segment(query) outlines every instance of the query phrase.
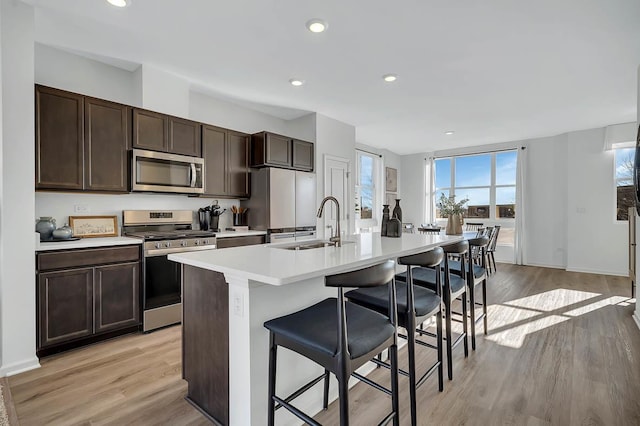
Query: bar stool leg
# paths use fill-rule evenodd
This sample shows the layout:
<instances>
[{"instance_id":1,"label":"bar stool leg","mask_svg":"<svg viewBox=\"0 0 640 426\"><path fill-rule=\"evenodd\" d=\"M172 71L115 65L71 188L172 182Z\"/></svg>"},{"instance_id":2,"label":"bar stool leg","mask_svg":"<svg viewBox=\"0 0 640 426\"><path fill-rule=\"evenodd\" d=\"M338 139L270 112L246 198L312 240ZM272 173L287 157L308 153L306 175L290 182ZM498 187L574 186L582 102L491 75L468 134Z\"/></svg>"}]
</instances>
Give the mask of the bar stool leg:
<instances>
[{"instance_id":1,"label":"bar stool leg","mask_svg":"<svg viewBox=\"0 0 640 426\"><path fill-rule=\"evenodd\" d=\"M464 354L465 358L468 357L468 326L467 303L468 301L466 292L462 294L462 319L463 325L464 341L463 339Z\"/></svg>"},{"instance_id":2,"label":"bar stool leg","mask_svg":"<svg viewBox=\"0 0 640 426\"><path fill-rule=\"evenodd\" d=\"M443 370L443 351L442 344L443 346L442 325L442 305L440 305L440 309L437 314L436 321L437 345L437 356L439 364L438 371L439 391L442 392L444 387Z\"/></svg>"},{"instance_id":3,"label":"bar stool leg","mask_svg":"<svg viewBox=\"0 0 640 426\"><path fill-rule=\"evenodd\" d=\"M268 385L269 389L268 414L268 426L274 426L275 410L275 402L274 400L276 384L276 374L277 352L277 346L274 341L274 334L270 333L269 367L269 374Z\"/></svg>"},{"instance_id":4,"label":"bar stool leg","mask_svg":"<svg viewBox=\"0 0 640 426\"><path fill-rule=\"evenodd\" d=\"M411 422L412 426L416 426L417 413L416 400L416 392L415 349L415 319L412 315L408 315L409 317L407 325L407 346L409 362L409 375L410 389L409 387L410 395L410 400Z\"/></svg>"},{"instance_id":5,"label":"bar stool leg","mask_svg":"<svg viewBox=\"0 0 640 426\"><path fill-rule=\"evenodd\" d=\"M485 278L482 283L483 293L483 303L484 325L484 334L488 336L488 326L487 305L487 279Z\"/></svg>"},{"instance_id":6,"label":"bar stool leg","mask_svg":"<svg viewBox=\"0 0 640 426\"><path fill-rule=\"evenodd\" d=\"M469 286L469 301L471 333L472 350L476 351L476 345L475 316L475 287L472 281Z\"/></svg>"},{"instance_id":7,"label":"bar stool leg","mask_svg":"<svg viewBox=\"0 0 640 426\"><path fill-rule=\"evenodd\" d=\"M323 408L325 411L328 407L329 386L330 377L329 375L329 371L325 369L324 380L324 393L323 404Z\"/></svg>"},{"instance_id":8,"label":"bar stool leg","mask_svg":"<svg viewBox=\"0 0 640 426\"><path fill-rule=\"evenodd\" d=\"M398 371L398 358L397 343L389 347L389 353L391 369L390 368L391 380L392 402L392 409L395 414L394 416L393 423L394 426L399 426L399 394Z\"/></svg>"},{"instance_id":9,"label":"bar stool leg","mask_svg":"<svg viewBox=\"0 0 640 426\"><path fill-rule=\"evenodd\" d=\"M349 426L349 409L348 390L348 386L349 376L345 374L341 374L338 380L339 397L340 415L340 426Z\"/></svg>"},{"instance_id":10,"label":"bar stool leg","mask_svg":"<svg viewBox=\"0 0 640 426\"><path fill-rule=\"evenodd\" d=\"M452 314L450 293L445 293L445 309L446 331L447 359L448 377L451 381L453 377L452 358L452 338L451 329L452 325L451 316Z\"/></svg>"}]
</instances>

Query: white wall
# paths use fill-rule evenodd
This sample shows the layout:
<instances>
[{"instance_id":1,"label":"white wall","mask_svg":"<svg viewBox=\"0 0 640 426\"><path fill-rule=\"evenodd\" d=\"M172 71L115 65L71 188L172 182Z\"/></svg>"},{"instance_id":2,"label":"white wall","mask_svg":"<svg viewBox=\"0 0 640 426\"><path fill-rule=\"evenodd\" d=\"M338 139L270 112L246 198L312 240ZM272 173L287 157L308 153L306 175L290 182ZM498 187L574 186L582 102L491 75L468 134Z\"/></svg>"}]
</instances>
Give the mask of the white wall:
<instances>
[{"instance_id":1,"label":"white wall","mask_svg":"<svg viewBox=\"0 0 640 426\"><path fill-rule=\"evenodd\" d=\"M341 206L344 210L349 212L349 224L348 228L349 232L353 232L355 228L354 215L354 198L353 194L354 184L353 172L355 171L355 127L320 114L316 114L316 155L317 187L318 206L324 196L324 156L327 155L335 156L344 158L350 161L352 175L349 183L350 193L347 198L349 201L347 206ZM318 221L319 236L322 236L321 221ZM342 225L343 230L348 230Z\"/></svg>"},{"instance_id":2,"label":"white wall","mask_svg":"<svg viewBox=\"0 0 640 426\"><path fill-rule=\"evenodd\" d=\"M605 130L602 128L568 133L568 165L567 169L568 179L568 198L567 221L568 229L567 270L603 273L618 275L628 275L628 222L618 222L615 218L615 210L616 190L613 183L614 175L614 151L603 151L603 145Z\"/></svg>"},{"instance_id":3,"label":"white wall","mask_svg":"<svg viewBox=\"0 0 640 426\"><path fill-rule=\"evenodd\" d=\"M96 61L81 57L65 51L37 43L35 43L35 81L40 84L71 91L99 98L134 106L142 106L141 90L136 81L135 73Z\"/></svg>"},{"instance_id":4,"label":"white wall","mask_svg":"<svg viewBox=\"0 0 640 426\"><path fill-rule=\"evenodd\" d=\"M2 122L1 153L3 178L0 193L0 298L1 358L0 376L16 373L39 366L35 355L36 333L35 290L34 273L35 269L34 254L35 247L34 230L34 144L34 11L32 7L20 2L9 0L0 0L0 23L2 95Z\"/></svg>"},{"instance_id":5,"label":"white wall","mask_svg":"<svg viewBox=\"0 0 640 426\"><path fill-rule=\"evenodd\" d=\"M560 268L566 268L567 236L567 194L568 190L567 179L567 134L557 136L524 141L527 146L527 191L525 195L526 215L526 232L524 252L526 264ZM613 186L613 180L608 181Z\"/></svg>"},{"instance_id":6,"label":"white wall","mask_svg":"<svg viewBox=\"0 0 640 426\"><path fill-rule=\"evenodd\" d=\"M189 83L180 77L147 64L142 64L140 70L141 76L136 76L141 90L142 107L146 109L185 118L189 117L190 108Z\"/></svg>"},{"instance_id":7,"label":"white wall","mask_svg":"<svg viewBox=\"0 0 640 426\"><path fill-rule=\"evenodd\" d=\"M401 157L401 161L400 170L402 171L401 176L403 219L404 222L410 222L417 226L428 221L428 216L425 215L426 207L426 201L425 197L426 191L426 184L425 167L427 154L415 154L413 155L406 155Z\"/></svg>"}]
</instances>

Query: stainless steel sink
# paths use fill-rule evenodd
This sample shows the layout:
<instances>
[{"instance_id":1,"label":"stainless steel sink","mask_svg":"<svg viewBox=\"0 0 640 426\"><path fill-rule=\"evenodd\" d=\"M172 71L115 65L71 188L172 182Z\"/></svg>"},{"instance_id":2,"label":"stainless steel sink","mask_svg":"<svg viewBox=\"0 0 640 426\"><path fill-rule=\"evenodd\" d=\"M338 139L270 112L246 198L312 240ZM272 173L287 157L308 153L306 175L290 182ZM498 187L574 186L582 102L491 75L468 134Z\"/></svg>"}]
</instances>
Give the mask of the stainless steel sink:
<instances>
[{"instance_id":1,"label":"stainless steel sink","mask_svg":"<svg viewBox=\"0 0 640 426\"><path fill-rule=\"evenodd\" d=\"M271 248L275 248L287 250L307 250L320 248L331 247L335 247L335 242L328 241L322 240L316 240L312 241L309 241L291 244L283 245L275 245ZM340 243L345 244L351 244L355 241L344 241L344 240Z\"/></svg>"}]
</instances>

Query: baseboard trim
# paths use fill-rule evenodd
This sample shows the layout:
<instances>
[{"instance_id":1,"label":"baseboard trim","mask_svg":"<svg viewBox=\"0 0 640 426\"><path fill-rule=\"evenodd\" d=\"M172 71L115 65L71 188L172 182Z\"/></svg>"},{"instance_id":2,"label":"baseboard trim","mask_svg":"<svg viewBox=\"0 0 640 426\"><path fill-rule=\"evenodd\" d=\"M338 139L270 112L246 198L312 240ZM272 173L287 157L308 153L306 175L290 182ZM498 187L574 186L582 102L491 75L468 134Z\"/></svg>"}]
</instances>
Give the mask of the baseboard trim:
<instances>
[{"instance_id":1,"label":"baseboard trim","mask_svg":"<svg viewBox=\"0 0 640 426\"><path fill-rule=\"evenodd\" d=\"M632 316L632 317L638 328L640 329L640 313L637 308Z\"/></svg>"},{"instance_id":2,"label":"baseboard trim","mask_svg":"<svg viewBox=\"0 0 640 426\"><path fill-rule=\"evenodd\" d=\"M604 275L627 277L628 277L628 273L621 273L617 271L612 271L592 269L582 268L571 268L567 267L566 270L569 272L573 272L586 273Z\"/></svg>"},{"instance_id":3,"label":"baseboard trim","mask_svg":"<svg viewBox=\"0 0 640 426\"><path fill-rule=\"evenodd\" d=\"M560 269L565 270L565 266L561 265L552 265L539 263L531 262L525 262L523 266L532 266L539 267L556 269Z\"/></svg>"},{"instance_id":4,"label":"baseboard trim","mask_svg":"<svg viewBox=\"0 0 640 426\"><path fill-rule=\"evenodd\" d=\"M32 357L34 358L24 361L17 362L12 364L4 365L0 368L0 377L6 377L11 376L28 371L35 369L40 368L39 359L36 357Z\"/></svg>"}]
</instances>

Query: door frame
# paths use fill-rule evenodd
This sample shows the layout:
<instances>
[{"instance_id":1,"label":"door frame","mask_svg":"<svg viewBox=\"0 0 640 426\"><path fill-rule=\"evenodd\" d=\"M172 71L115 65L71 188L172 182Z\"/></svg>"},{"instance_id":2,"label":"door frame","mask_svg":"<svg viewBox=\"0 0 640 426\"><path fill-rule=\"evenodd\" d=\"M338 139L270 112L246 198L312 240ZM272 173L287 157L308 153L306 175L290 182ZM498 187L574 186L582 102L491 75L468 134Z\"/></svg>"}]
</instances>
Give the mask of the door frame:
<instances>
[{"instance_id":1,"label":"door frame","mask_svg":"<svg viewBox=\"0 0 640 426\"><path fill-rule=\"evenodd\" d=\"M347 224L346 231L346 235L350 235L352 232L352 205L351 201L353 197L353 189L351 184L352 168L352 164L351 159L347 158L328 154L323 154L323 183L322 198L327 197L327 165L328 161L332 160L345 163L347 164L346 189L346 206L341 206L344 212ZM325 229L323 221L322 230L324 236Z\"/></svg>"}]
</instances>

